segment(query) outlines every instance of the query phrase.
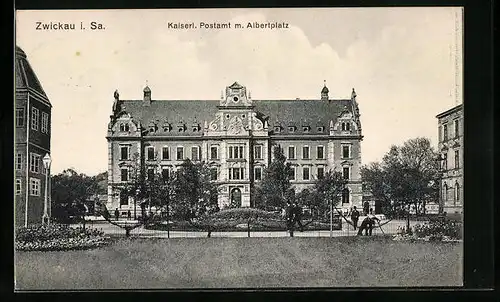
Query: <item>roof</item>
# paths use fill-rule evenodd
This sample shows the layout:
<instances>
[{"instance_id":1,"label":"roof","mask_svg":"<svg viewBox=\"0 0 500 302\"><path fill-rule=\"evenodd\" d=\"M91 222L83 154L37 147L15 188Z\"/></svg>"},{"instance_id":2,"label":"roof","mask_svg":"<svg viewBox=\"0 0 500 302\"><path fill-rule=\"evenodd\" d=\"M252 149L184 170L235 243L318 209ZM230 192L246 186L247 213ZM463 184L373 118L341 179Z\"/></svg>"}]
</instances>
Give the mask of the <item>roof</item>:
<instances>
[{"instance_id":1,"label":"roof","mask_svg":"<svg viewBox=\"0 0 500 302\"><path fill-rule=\"evenodd\" d=\"M289 131L295 134L303 132L302 126L311 126L307 134L324 134L324 130L328 129L330 120L336 121L339 116L346 110L352 112L352 101L345 99L341 100L253 100L254 109L257 113L257 116L262 119L265 118L268 122L270 127L274 127L276 121L282 124L283 128L279 135L289 133L288 125L292 124L298 127L295 131ZM219 110L219 100L159 100L151 101L150 105L145 106L143 100L121 100L122 111L130 114L133 119L140 122L143 127L147 127L151 121L157 121L157 126L161 128L166 120L172 127L176 127L178 123L182 121L187 127L191 127L195 121L203 128L205 122L211 122L216 116L216 114ZM181 133L183 135L200 136L201 132L186 131ZM176 135L177 131L171 131L169 135ZM318 131L317 127L324 127L323 131Z\"/></svg>"},{"instance_id":2,"label":"roof","mask_svg":"<svg viewBox=\"0 0 500 302\"><path fill-rule=\"evenodd\" d=\"M325 86L327 85L325 85L322 90L321 93L329 93L329 89Z\"/></svg>"},{"instance_id":3,"label":"roof","mask_svg":"<svg viewBox=\"0 0 500 302\"><path fill-rule=\"evenodd\" d=\"M48 98L43 89L34 71L28 61L25 53L20 47L16 46L15 74L16 89L31 89L37 92L43 96L45 100L50 103Z\"/></svg>"},{"instance_id":4,"label":"roof","mask_svg":"<svg viewBox=\"0 0 500 302\"><path fill-rule=\"evenodd\" d=\"M461 110L463 105L461 104L458 105L441 113L436 116L436 118L441 118L458 111Z\"/></svg>"}]
</instances>

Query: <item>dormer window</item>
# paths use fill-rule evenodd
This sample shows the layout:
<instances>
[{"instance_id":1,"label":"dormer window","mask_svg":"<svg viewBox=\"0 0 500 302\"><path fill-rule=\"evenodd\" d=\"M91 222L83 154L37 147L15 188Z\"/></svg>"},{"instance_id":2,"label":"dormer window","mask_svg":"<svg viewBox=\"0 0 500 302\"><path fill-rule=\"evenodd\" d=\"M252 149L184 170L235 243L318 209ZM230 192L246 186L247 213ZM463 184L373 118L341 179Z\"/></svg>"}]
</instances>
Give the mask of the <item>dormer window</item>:
<instances>
[{"instance_id":1,"label":"dormer window","mask_svg":"<svg viewBox=\"0 0 500 302\"><path fill-rule=\"evenodd\" d=\"M178 127L178 132L184 132L185 128L186 127L182 124L179 124Z\"/></svg>"},{"instance_id":2,"label":"dormer window","mask_svg":"<svg viewBox=\"0 0 500 302\"><path fill-rule=\"evenodd\" d=\"M288 128L289 132L295 132L296 128L295 126L289 126Z\"/></svg>"},{"instance_id":3,"label":"dormer window","mask_svg":"<svg viewBox=\"0 0 500 302\"><path fill-rule=\"evenodd\" d=\"M308 133L310 131L310 127L308 126L303 126L303 132Z\"/></svg>"},{"instance_id":4,"label":"dormer window","mask_svg":"<svg viewBox=\"0 0 500 302\"><path fill-rule=\"evenodd\" d=\"M324 127L322 126L318 126L317 128L317 132L321 132L320 133L324 132Z\"/></svg>"},{"instance_id":5,"label":"dormer window","mask_svg":"<svg viewBox=\"0 0 500 302\"><path fill-rule=\"evenodd\" d=\"M128 132L129 130L129 124L127 123L121 123L120 126L120 131L123 132Z\"/></svg>"},{"instance_id":6,"label":"dormer window","mask_svg":"<svg viewBox=\"0 0 500 302\"><path fill-rule=\"evenodd\" d=\"M200 130L200 126L196 124L195 123L192 127L193 132L198 132Z\"/></svg>"},{"instance_id":7,"label":"dormer window","mask_svg":"<svg viewBox=\"0 0 500 302\"><path fill-rule=\"evenodd\" d=\"M156 127L157 127L155 123L153 122L152 121L149 125L149 127L148 127L150 132L156 132Z\"/></svg>"},{"instance_id":8,"label":"dormer window","mask_svg":"<svg viewBox=\"0 0 500 302\"><path fill-rule=\"evenodd\" d=\"M165 132L169 132L171 131L171 127L170 124L166 123L165 123L162 128L163 128L164 133Z\"/></svg>"},{"instance_id":9,"label":"dormer window","mask_svg":"<svg viewBox=\"0 0 500 302\"><path fill-rule=\"evenodd\" d=\"M349 122L342 122L342 131L350 131L351 129L351 123Z\"/></svg>"},{"instance_id":10,"label":"dormer window","mask_svg":"<svg viewBox=\"0 0 500 302\"><path fill-rule=\"evenodd\" d=\"M281 132L281 127L279 126L275 126L274 128L274 132L279 133Z\"/></svg>"}]
</instances>

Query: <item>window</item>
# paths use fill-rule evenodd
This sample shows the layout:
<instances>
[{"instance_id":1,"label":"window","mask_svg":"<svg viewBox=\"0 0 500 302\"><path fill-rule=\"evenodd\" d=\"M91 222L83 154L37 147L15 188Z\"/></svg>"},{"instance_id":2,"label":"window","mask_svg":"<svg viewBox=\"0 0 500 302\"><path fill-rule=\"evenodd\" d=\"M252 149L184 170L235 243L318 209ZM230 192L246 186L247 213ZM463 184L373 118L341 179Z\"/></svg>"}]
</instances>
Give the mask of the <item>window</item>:
<instances>
[{"instance_id":1,"label":"window","mask_svg":"<svg viewBox=\"0 0 500 302\"><path fill-rule=\"evenodd\" d=\"M288 159L295 159L295 146L289 146L288 149Z\"/></svg>"},{"instance_id":2,"label":"window","mask_svg":"<svg viewBox=\"0 0 500 302\"><path fill-rule=\"evenodd\" d=\"M262 168L260 167L255 167L254 170L254 178L256 181L260 181L262 178Z\"/></svg>"},{"instance_id":3,"label":"window","mask_svg":"<svg viewBox=\"0 0 500 302\"><path fill-rule=\"evenodd\" d=\"M454 121L454 135L456 139L459 135L459 120L457 119L455 120Z\"/></svg>"},{"instance_id":4,"label":"window","mask_svg":"<svg viewBox=\"0 0 500 302\"><path fill-rule=\"evenodd\" d=\"M454 153L455 169L458 169L459 167L459 150L455 150Z\"/></svg>"},{"instance_id":5,"label":"window","mask_svg":"<svg viewBox=\"0 0 500 302\"><path fill-rule=\"evenodd\" d=\"M30 171L34 173L39 173L40 171L40 155L32 153L30 153Z\"/></svg>"},{"instance_id":6,"label":"window","mask_svg":"<svg viewBox=\"0 0 500 302\"><path fill-rule=\"evenodd\" d=\"M310 176L309 174L310 170L309 167L303 167L303 180L309 180Z\"/></svg>"},{"instance_id":7,"label":"window","mask_svg":"<svg viewBox=\"0 0 500 302\"><path fill-rule=\"evenodd\" d=\"M15 165L15 169L18 170L22 170L22 160L23 158L22 153L17 153L16 156Z\"/></svg>"},{"instance_id":8,"label":"window","mask_svg":"<svg viewBox=\"0 0 500 302\"><path fill-rule=\"evenodd\" d=\"M318 167L317 170L317 178L320 179L324 178L324 167Z\"/></svg>"},{"instance_id":9,"label":"window","mask_svg":"<svg viewBox=\"0 0 500 302\"><path fill-rule=\"evenodd\" d=\"M162 160L170 160L170 151L168 146L164 146L163 148L162 146Z\"/></svg>"},{"instance_id":10,"label":"window","mask_svg":"<svg viewBox=\"0 0 500 302\"><path fill-rule=\"evenodd\" d=\"M350 193L348 188L344 188L342 192L342 203L344 204L348 204L349 202L350 197Z\"/></svg>"},{"instance_id":11,"label":"window","mask_svg":"<svg viewBox=\"0 0 500 302\"><path fill-rule=\"evenodd\" d=\"M443 126L443 139L444 141L448 140L448 126L449 125L445 124Z\"/></svg>"},{"instance_id":12,"label":"window","mask_svg":"<svg viewBox=\"0 0 500 302\"><path fill-rule=\"evenodd\" d=\"M123 132L128 132L130 130L129 125L128 123L121 123L120 126L120 131Z\"/></svg>"},{"instance_id":13,"label":"window","mask_svg":"<svg viewBox=\"0 0 500 302\"><path fill-rule=\"evenodd\" d=\"M291 166L289 172L289 180L295 180L295 167L293 166Z\"/></svg>"},{"instance_id":14,"label":"window","mask_svg":"<svg viewBox=\"0 0 500 302\"><path fill-rule=\"evenodd\" d=\"M182 147L177 147L177 149L176 156L177 160L183 160L184 158L184 148Z\"/></svg>"},{"instance_id":15,"label":"window","mask_svg":"<svg viewBox=\"0 0 500 302\"><path fill-rule=\"evenodd\" d=\"M16 195L20 195L22 192L22 181L19 177L17 180L16 178L15 189L15 193Z\"/></svg>"},{"instance_id":16,"label":"window","mask_svg":"<svg viewBox=\"0 0 500 302\"><path fill-rule=\"evenodd\" d=\"M324 146L317 146L317 159L324 159Z\"/></svg>"},{"instance_id":17,"label":"window","mask_svg":"<svg viewBox=\"0 0 500 302\"><path fill-rule=\"evenodd\" d=\"M128 160L129 158L129 146L120 146L120 159L123 160Z\"/></svg>"},{"instance_id":18,"label":"window","mask_svg":"<svg viewBox=\"0 0 500 302\"><path fill-rule=\"evenodd\" d=\"M324 127L323 126L319 126L318 128L317 126L317 132L321 132L320 133L324 132Z\"/></svg>"},{"instance_id":19,"label":"window","mask_svg":"<svg viewBox=\"0 0 500 302\"><path fill-rule=\"evenodd\" d=\"M236 180L240 180L244 179L244 168L229 168L229 179Z\"/></svg>"},{"instance_id":20,"label":"window","mask_svg":"<svg viewBox=\"0 0 500 302\"><path fill-rule=\"evenodd\" d=\"M308 126L303 126L303 132L308 133L310 129L310 127Z\"/></svg>"},{"instance_id":21,"label":"window","mask_svg":"<svg viewBox=\"0 0 500 302\"><path fill-rule=\"evenodd\" d=\"M229 149L229 158L232 159L242 159L244 156L244 146L230 146Z\"/></svg>"},{"instance_id":22,"label":"window","mask_svg":"<svg viewBox=\"0 0 500 302\"><path fill-rule=\"evenodd\" d=\"M347 180L350 179L350 168L348 167L343 167L343 179Z\"/></svg>"},{"instance_id":23,"label":"window","mask_svg":"<svg viewBox=\"0 0 500 302\"><path fill-rule=\"evenodd\" d=\"M37 132L39 125L39 111L38 109L33 107L32 110L31 126L32 130L36 130Z\"/></svg>"},{"instance_id":24,"label":"window","mask_svg":"<svg viewBox=\"0 0 500 302\"><path fill-rule=\"evenodd\" d=\"M128 169L126 168L122 168L121 171L121 181L128 181L129 177L128 176Z\"/></svg>"},{"instance_id":25,"label":"window","mask_svg":"<svg viewBox=\"0 0 500 302\"><path fill-rule=\"evenodd\" d=\"M48 114L44 112L42 112L42 117L41 132L44 133L48 133Z\"/></svg>"},{"instance_id":26,"label":"window","mask_svg":"<svg viewBox=\"0 0 500 302\"><path fill-rule=\"evenodd\" d=\"M153 146L149 146L148 148L147 146L147 160L154 160L155 158L155 150Z\"/></svg>"},{"instance_id":27,"label":"window","mask_svg":"<svg viewBox=\"0 0 500 302\"><path fill-rule=\"evenodd\" d=\"M166 180L170 178L170 172L169 168L165 167L163 167L162 170L162 176L163 180Z\"/></svg>"},{"instance_id":28,"label":"window","mask_svg":"<svg viewBox=\"0 0 500 302\"><path fill-rule=\"evenodd\" d=\"M448 168L448 166L447 153L444 153L443 156L443 167L441 167L445 170L449 169Z\"/></svg>"},{"instance_id":29,"label":"window","mask_svg":"<svg viewBox=\"0 0 500 302\"><path fill-rule=\"evenodd\" d=\"M458 182L456 182L455 187L455 201L458 202L460 201L460 186Z\"/></svg>"},{"instance_id":30,"label":"window","mask_svg":"<svg viewBox=\"0 0 500 302\"><path fill-rule=\"evenodd\" d=\"M24 108L16 108L16 127L23 127L25 123L25 112Z\"/></svg>"},{"instance_id":31,"label":"window","mask_svg":"<svg viewBox=\"0 0 500 302\"><path fill-rule=\"evenodd\" d=\"M258 145L254 146L254 159L261 159L263 158L262 153L262 147L261 145Z\"/></svg>"},{"instance_id":32,"label":"window","mask_svg":"<svg viewBox=\"0 0 500 302\"><path fill-rule=\"evenodd\" d=\"M200 152L200 148L197 146L193 146L191 149L191 157L193 161L199 161L201 157Z\"/></svg>"},{"instance_id":33,"label":"window","mask_svg":"<svg viewBox=\"0 0 500 302\"><path fill-rule=\"evenodd\" d=\"M210 153L211 154L210 157L212 159L218 159L218 146L211 146Z\"/></svg>"},{"instance_id":34,"label":"window","mask_svg":"<svg viewBox=\"0 0 500 302\"><path fill-rule=\"evenodd\" d=\"M274 128L274 132L279 133L281 132L281 127L279 126L275 126Z\"/></svg>"},{"instance_id":35,"label":"window","mask_svg":"<svg viewBox=\"0 0 500 302\"><path fill-rule=\"evenodd\" d=\"M309 148L308 146L304 146L303 148L302 157L304 159L309 159Z\"/></svg>"},{"instance_id":36,"label":"window","mask_svg":"<svg viewBox=\"0 0 500 302\"><path fill-rule=\"evenodd\" d=\"M121 191L120 194L120 206L127 206L128 204L128 196L126 192L125 191Z\"/></svg>"},{"instance_id":37,"label":"window","mask_svg":"<svg viewBox=\"0 0 500 302\"><path fill-rule=\"evenodd\" d=\"M154 180L155 172L155 168L153 167L149 167L147 170L147 177L149 181L153 181Z\"/></svg>"},{"instance_id":38,"label":"window","mask_svg":"<svg viewBox=\"0 0 500 302\"><path fill-rule=\"evenodd\" d=\"M296 127L294 126L289 126L288 129L289 132L295 132Z\"/></svg>"},{"instance_id":39,"label":"window","mask_svg":"<svg viewBox=\"0 0 500 302\"><path fill-rule=\"evenodd\" d=\"M445 201L447 201L448 193L448 187L446 183L445 183L443 187L443 201L447 202Z\"/></svg>"},{"instance_id":40,"label":"window","mask_svg":"<svg viewBox=\"0 0 500 302\"><path fill-rule=\"evenodd\" d=\"M350 146L348 145L343 145L342 148L342 158L350 158Z\"/></svg>"},{"instance_id":41,"label":"window","mask_svg":"<svg viewBox=\"0 0 500 302\"><path fill-rule=\"evenodd\" d=\"M210 178L212 181L216 181L218 178L218 169L215 167L214 167L210 169Z\"/></svg>"},{"instance_id":42,"label":"window","mask_svg":"<svg viewBox=\"0 0 500 302\"><path fill-rule=\"evenodd\" d=\"M33 196L40 196L40 180L36 178L30 178L30 195Z\"/></svg>"},{"instance_id":43,"label":"window","mask_svg":"<svg viewBox=\"0 0 500 302\"><path fill-rule=\"evenodd\" d=\"M342 122L342 131L351 131L351 123L349 122Z\"/></svg>"}]
</instances>

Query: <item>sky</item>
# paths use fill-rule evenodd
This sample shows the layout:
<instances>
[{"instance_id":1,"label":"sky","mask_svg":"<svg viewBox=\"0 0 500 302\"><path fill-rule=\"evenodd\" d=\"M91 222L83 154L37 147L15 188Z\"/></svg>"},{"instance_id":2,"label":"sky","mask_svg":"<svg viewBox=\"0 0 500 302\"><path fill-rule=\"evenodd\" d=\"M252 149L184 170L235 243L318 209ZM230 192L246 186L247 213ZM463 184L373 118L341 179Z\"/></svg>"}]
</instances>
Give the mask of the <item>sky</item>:
<instances>
[{"instance_id":1,"label":"sky","mask_svg":"<svg viewBox=\"0 0 500 302\"><path fill-rule=\"evenodd\" d=\"M462 8L349 8L154 10L16 11L16 44L24 50L52 105L51 154L53 159L51 173L56 174L70 167L91 176L107 170L107 126L112 109L114 91L118 89L121 99L141 99L146 83L151 89L153 99L219 99L222 90L236 81L247 87L254 99L303 99L318 98L325 81L330 91L330 98L350 98L352 87L356 90L363 132L362 164L380 160L393 144L398 145L411 138L426 137L437 147L437 114L462 103ZM76 30L37 30L37 21L45 24L61 22L75 24ZM275 22L288 24L288 28L276 29L246 28L248 22ZM201 29L200 23L233 23L232 29ZM168 22L195 23L196 29L169 29ZM102 23L103 29L90 30L90 22ZM234 23L243 23L244 29L234 29ZM85 29L80 29L81 21Z\"/></svg>"}]
</instances>

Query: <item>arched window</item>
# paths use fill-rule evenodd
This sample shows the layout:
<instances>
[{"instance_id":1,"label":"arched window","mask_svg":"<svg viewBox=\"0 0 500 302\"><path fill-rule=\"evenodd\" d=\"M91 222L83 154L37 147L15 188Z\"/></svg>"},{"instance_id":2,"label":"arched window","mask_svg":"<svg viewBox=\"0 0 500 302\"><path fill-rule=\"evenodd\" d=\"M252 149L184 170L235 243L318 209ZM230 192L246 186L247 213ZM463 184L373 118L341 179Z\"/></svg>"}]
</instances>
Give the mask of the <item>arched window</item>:
<instances>
[{"instance_id":1,"label":"arched window","mask_svg":"<svg viewBox=\"0 0 500 302\"><path fill-rule=\"evenodd\" d=\"M350 193L348 188L344 188L342 192L342 204L346 204L347 203L348 205L349 201Z\"/></svg>"},{"instance_id":2,"label":"arched window","mask_svg":"<svg viewBox=\"0 0 500 302\"><path fill-rule=\"evenodd\" d=\"M443 201L446 202L448 198L448 187L446 183L445 183L443 187Z\"/></svg>"},{"instance_id":3,"label":"arched window","mask_svg":"<svg viewBox=\"0 0 500 302\"><path fill-rule=\"evenodd\" d=\"M125 131L125 126L122 122L119 127L120 129L120 131L123 131L121 132Z\"/></svg>"},{"instance_id":4,"label":"arched window","mask_svg":"<svg viewBox=\"0 0 500 302\"><path fill-rule=\"evenodd\" d=\"M460 201L460 186L458 182L456 182L455 187L455 201L458 202Z\"/></svg>"}]
</instances>

